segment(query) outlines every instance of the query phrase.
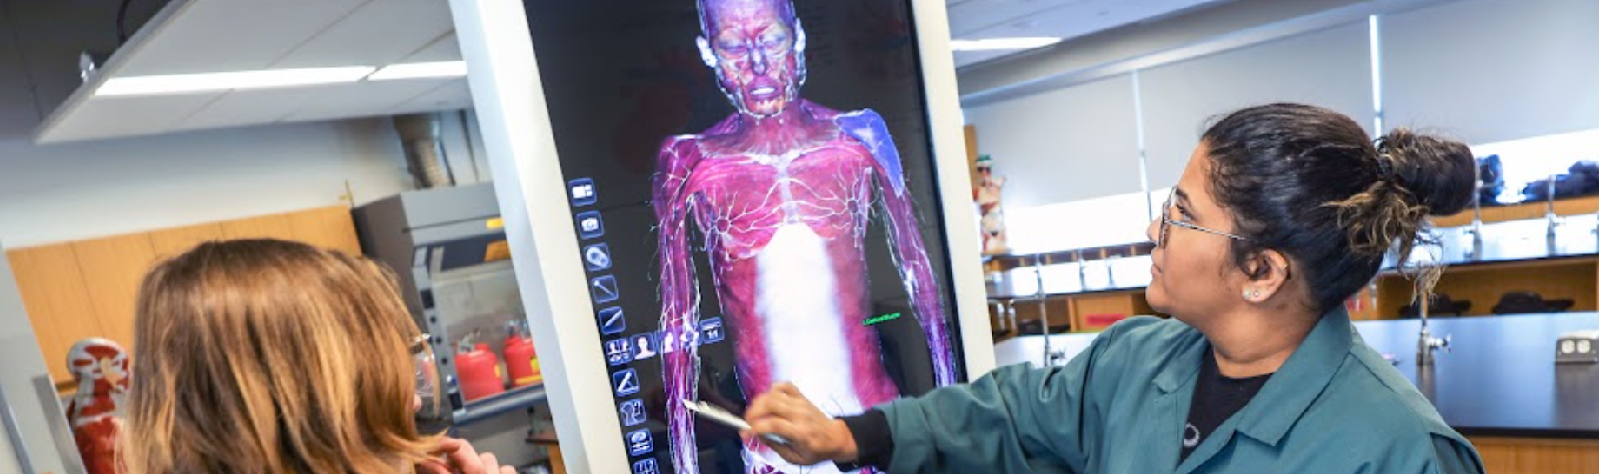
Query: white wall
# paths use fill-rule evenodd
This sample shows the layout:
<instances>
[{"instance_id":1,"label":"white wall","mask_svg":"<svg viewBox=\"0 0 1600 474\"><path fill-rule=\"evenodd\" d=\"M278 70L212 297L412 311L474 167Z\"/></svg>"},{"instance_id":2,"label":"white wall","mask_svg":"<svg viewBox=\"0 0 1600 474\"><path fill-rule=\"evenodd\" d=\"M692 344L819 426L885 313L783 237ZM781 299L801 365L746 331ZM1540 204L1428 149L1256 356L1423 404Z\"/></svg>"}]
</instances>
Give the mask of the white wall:
<instances>
[{"instance_id":1,"label":"white wall","mask_svg":"<svg viewBox=\"0 0 1600 474\"><path fill-rule=\"evenodd\" d=\"M1174 184L1209 118L1243 107L1281 100L1321 105L1349 115L1370 133L1375 133L1376 97L1381 95L1385 126L1417 126L1476 144L1595 129L1600 123L1600 47L1595 0L1396 0L1388 2L1325 0L1286 3L1267 0L1241 0L1188 14L1068 41L1049 49L970 68L960 72L968 121L977 128L979 153L994 153L998 172L1010 178L1005 191L1008 228L1019 246L1086 241L1064 227L1092 223L1097 233L1135 236L1140 223L1110 218L1127 212L1101 203L1122 202L1119 186L1134 167L1086 159L1083 150L1122 148L1129 138L1118 126L1137 110L1139 128L1136 148L1144 158L1144 183L1152 193ZM1373 51L1368 16L1380 16L1379 67L1383 90L1374 90ZM1126 100L1130 93L1112 88L1131 73L1139 104Z\"/></svg>"},{"instance_id":2,"label":"white wall","mask_svg":"<svg viewBox=\"0 0 1600 474\"><path fill-rule=\"evenodd\" d=\"M1408 9L1455 0L1231 0L1175 16L1127 26L1080 37L1045 48L962 69L959 76L963 103L1024 95L1078 83L1090 78L1125 72L1133 68L1145 68L1179 59L1216 52L1241 45L1264 41L1347 22L1361 20L1370 14Z\"/></svg>"},{"instance_id":3,"label":"white wall","mask_svg":"<svg viewBox=\"0 0 1600 474\"><path fill-rule=\"evenodd\" d=\"M1034 206L1139 191L1143 188L1139 167L1133 87L1130 78L1124 75L1027 97L971 108L966 111L967 122L975 127L980 153L993 155L995 173L1008 179L1003 191L1005 206Z\"/></svg>"},{"instance_id":4,"label":"white wall","mask_svg":"<svg viewBox=\"0 0 1600 474\"><path fill-rule=\"evenodd\" d=\"M1240 108L1274 102L1300 102L1329 108L1348 115L1372 134L1374 115L1367 22L1362 21L1140 71L1140 83L1145 131L1145 147L1151 189L1169 187L1176 183L1209 120Z\"/></svg>"},{"instance_id":5,"label":"white wall","mask_svg":"<svg viewBox=\"0 0 1600 474\"><path fill-rule=\"evenodd\" d=\"M1382 17L1381 21L1385 126L1419 127L1450 135L1476 145L1560 133L1590 130L1600 126L1600 26L1595 19L1600 8L1595 0L1465 0Z\"/></svg>"},{"instance_id":6,"label":"white wall","mask_svg":"<svg viewBox=\"0 0 1600 474\"><path fill-rule=\"evenodd\" d=\"M387 121L370 120L261 127L36 147L13 129L0 143L0 239L13 247L84 238L338 204L347 180L359 203L405 190L410 181L401 167L399 143Z\"/></svg>"}]
</instances>

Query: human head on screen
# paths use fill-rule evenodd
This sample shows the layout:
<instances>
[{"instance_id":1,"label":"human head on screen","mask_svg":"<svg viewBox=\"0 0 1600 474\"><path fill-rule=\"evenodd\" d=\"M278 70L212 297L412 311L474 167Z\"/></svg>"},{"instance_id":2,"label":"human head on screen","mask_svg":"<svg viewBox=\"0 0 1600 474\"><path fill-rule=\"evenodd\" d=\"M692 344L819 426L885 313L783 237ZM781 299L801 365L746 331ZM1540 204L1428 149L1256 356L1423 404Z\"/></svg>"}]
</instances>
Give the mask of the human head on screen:
<instances>
[{"instance_id":1,"label":"human head on screen","mask_svg":"<svg viewBox=\"0 0 1600 474\"><path fill-rule=\"evenodd\" d=\"M744 114L759 117L769 117L781 113L799 100L799 88L804 83L806 73L804 55L806 36L790 0L697 0L702 35L696 41L703 61L716 72L718 86L737 109Z\"/></svg>"}]
</instances>

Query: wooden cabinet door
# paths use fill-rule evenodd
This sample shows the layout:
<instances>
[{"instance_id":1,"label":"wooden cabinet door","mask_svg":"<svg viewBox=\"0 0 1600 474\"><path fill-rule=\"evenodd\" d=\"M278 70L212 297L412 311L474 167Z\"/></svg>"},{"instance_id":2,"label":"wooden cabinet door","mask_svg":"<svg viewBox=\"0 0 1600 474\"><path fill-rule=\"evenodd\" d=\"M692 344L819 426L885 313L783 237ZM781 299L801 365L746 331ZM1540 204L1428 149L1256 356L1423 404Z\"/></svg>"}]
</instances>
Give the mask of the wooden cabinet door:
<instances>
[{"instance_id":1,"label":"wooden cabinet door","mask_svg":"<svg viewBox=\"0 0 1600 474\"><path fill-rule=\"evenodd\" d=\"M320 247L339 250L356 255L361 255L361 250L349 208L342 206L334 206L297 212L287 215L294 238L300 241Z\"/></svg>"},{"instance_id":2,"label":"wooden cabinet door","mask_svg":"<svg viewBox=\"0 0 1600 474\"><path fill-rule=\"evenodd\" d=\"M343 205L288 213L263 216L13 250L8 252L21 295L52 377L59 385L72 380L65 363L70 347L82 338L101 337L116 341L129 351L133 350L134 322L139 286L151 266L161 258L174 256L208 240L252 238L273 238L298 241L357 254L361 251L349 209Z\"/></svg>"},{"instance_id":3,"label":"wooden cabinet door","mask_svg":"<svg viewBox=\"0 0 1600 474\"><path fill-rule=\"evenodd\" d=\"M71 243L58 244L12 250L7 253L22 298L51 377L59 384L72 380L67 364L68 352L77 341L93 337L102 337L106 334L95 315L95 309L86 295L88 290Z\"/></svg>"},{"instance_id":4,"label":"wooden cabinet door","mask_svg":"<svg viewBox=\"0 0 1600 474\"><path fill-rule=\"evenodd\" d=\"M148 234L140 233L76 242L72 244L85 282L88 298L94 305L95 313L104 332L104 336L117 342L129 351L133 350L134 316L138 290L143 277L155 259L156 254Z\"/></svg>"},{"instance_id":5,"label":"wooden cabinet door","mask_svg":"<svg viewBox=\"0 0 1600 474\"><path fill-rule=\"evenodd\" d=\"M222 222L221 224L225 238L232 239L269 238L291 240L295 239L293 229L287 214L275 214Z\"/></svg>"},{"instance_id":6,"label":"wooden cabinet door","mask_svg":"<svg viewBox=\"0 0 1600 474\"><path fill-rule=\"evenodd\" d=\"M225 238L222 225L217 223L204 224L158 230L148 234L157 258L169 258L180 254L192 248L199 243L212 240L221 240Z\"/></svg>"}]
</instances>

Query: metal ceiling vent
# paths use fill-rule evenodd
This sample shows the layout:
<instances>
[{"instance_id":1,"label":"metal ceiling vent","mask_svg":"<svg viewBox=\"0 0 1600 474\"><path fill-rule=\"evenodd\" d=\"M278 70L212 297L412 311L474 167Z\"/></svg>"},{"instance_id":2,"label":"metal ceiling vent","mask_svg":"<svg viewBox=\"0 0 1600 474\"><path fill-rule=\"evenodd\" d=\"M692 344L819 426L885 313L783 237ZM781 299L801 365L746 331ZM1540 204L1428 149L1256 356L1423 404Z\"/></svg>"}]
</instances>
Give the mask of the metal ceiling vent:
<instances>
[{"instance_id":1,"label":"metal ceiling vent","mask_svg":"<svg viewBox=\"0 0 1600 474\"><path fill-rule=\"evenodd\" d=\"M449 167L441 136L441 118L439 113L398 115L393 117L393 124L399 136L405 156L407 169L418 189L454 186L455 181Z\"/></svg>"}]
</instances>

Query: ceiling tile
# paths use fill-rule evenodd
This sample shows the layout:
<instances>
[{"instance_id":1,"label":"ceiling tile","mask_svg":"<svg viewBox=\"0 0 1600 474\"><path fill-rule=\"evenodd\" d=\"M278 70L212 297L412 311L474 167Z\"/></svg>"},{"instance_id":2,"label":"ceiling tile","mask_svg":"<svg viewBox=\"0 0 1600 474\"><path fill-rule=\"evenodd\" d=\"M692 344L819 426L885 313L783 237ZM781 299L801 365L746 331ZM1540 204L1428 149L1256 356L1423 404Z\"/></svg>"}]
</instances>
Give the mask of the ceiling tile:
<instances>
[{"instance_id":1,"label":"ceiling tile","mask_svg":"<svg viewBox=\"0 0 1600 474\"><path fill-rule=\"evenodd\" d=\"M461 60L460 47L455 33L448 33L406 57L399 62L428 62Z\"/></svg>"},{"instance_id":2,"label":"ceiling tile","mask_svg":"<svg viewBox=\"0 0 1600 474\"><path fill-rule=\"evenodd\" d=\"M971 33L998 26L1031 21L1035 15L1048 10L1061 8L1086 1L1087 0L967 0L949 6L948 14L952 35L966 40Z\"/></svg>"},{"instance_id":3,"label":"ceiling tile","mask_svg":"<svg viewBox=\"0 0 1600 474\"><path fill-rule=\"evenodd\" d=\"M154 35L124 54L132 54L115 73L121 76L134 76L264 69L290 52L302 42L335 23L368 0L319 0L219 1L190 0L173 17L155 27Z\"/></svg>"},{"instance_id":4,"label":"ceiling tile","mask_svg":"<svg viewBox=\"0 0 1600 474\"><path fill-rule=\"evenodd\" d=\"M381 66L394 63L429 45L454 30L447 2L436 0L377 0L365 4L340 21L313 37L277 63L273 67L319 67L353 65Z\"/></svg>"},{"instance_id":5,"label":"ceiling tile","mask_svg":"<svg viewBox=\"0 0 1600 474\"><path fill-rule=\"evenodd\" d=\"M1204 5L1227 0L1150 0L1133 2L1124 0L1069 0L1054 7L1029 16L1025 20L1002 23L955 35L962 39L975 39L1013 37L1050 37L1070 39L1136 23L1164 17ZM957 67L963 67L998 58L1024 52L1019 50L991 52L958 52L956 57ZM987 1L1007 1L1003 0L971 0L972 3Z\"/></svg>"},{"instance_id":6,"label":"ceiling tile","mask_svg":"<svg viewBox=\"0 0 1600 474\"><path fill-rule=\"evenodd\" d=\"M226 94L172 127L175 130L191 130L232 127L273 123L297 110L302 102L306 90L297 88L234 91Z\"/></svg>"},{"instance_id":7,"label":"ceiling tile","mask_svg":"<svg viewBox=\"0 0 1600 474\"><path fill-rule=\"evenodd\" d=\"M401 114L473 108L469 86L465 78L456 80L404 102L386 112L388 114Z\"/></svg>"},{"instance_id":8,"label":"ceiling tile","mask_svg":"<svg viewBox=\"0 0 1600 474\"><path fill-rule=\"evenodd\" d=\"M84 102L70 113L60 117L60 121L49 127L39 137L39 142L71 141L163 133L224 93L205 93L200 94L128 97L96 97Z\"/></svg>"},{"instance_id":9,"label":"ceiling tile","mask_svg":"<svg viewBox=\"0 0 1600 474\"><path fill-rule=\"evenodd\" d=\"M1002 57L1019 52L1020 51L958 51L954 53L955 65L959 68Z\"/></svg>"},{"instance_id":10,"label":"ceiling tile","mask_svg":"<svg viewBox=\"0 0 1600 474\"><path fill-rule=\"evenodd\" d=\"M444 79L421 79L382 81L371 81L310 89L303 92L301 106L281 119L285 121L309 121L391 114L390 110L416 99L430 94L442 87L448 87L454 84L465 84L465 80L460 78Z\"/></svg>"}]
</instances>

